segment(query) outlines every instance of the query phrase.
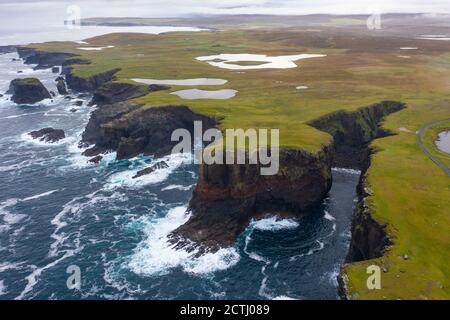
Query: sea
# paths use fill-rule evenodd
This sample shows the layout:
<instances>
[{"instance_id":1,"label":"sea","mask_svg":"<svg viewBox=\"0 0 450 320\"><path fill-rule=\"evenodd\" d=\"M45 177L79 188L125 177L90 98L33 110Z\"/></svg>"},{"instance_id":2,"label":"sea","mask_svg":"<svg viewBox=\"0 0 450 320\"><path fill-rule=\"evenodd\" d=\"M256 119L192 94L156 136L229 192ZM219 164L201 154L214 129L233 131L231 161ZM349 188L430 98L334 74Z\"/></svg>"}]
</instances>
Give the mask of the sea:
<instances>
[{"instance_id":1,"label":"sea","mask_svg":"<svg viewBox=\"0 0 450 320\"><path fill-rule=\"evenodd\" d=\"M198 177L198 167L193 163L191 155L171 155L164 158L169 166L137 179L132 179L135 173L159 160L146 156L117 161L114 153L105 154L103 160L97 165L89 164L78 146L83 131L94 108L86 105L91 97L78 98L76 93L69 93L71 100L59 95L35 105L19 106L10 101L9 94L0 98L0 299L208 299L338 299L337 278L349 247L352 212L356 202L356 189L360 172L337 168L333 169L333 187L321 205L304 217L296 219L283 219L274 215L264 219L252 222L232 247L201 255L174 248L168 241L168 234L186 222L190 216L187 208ZM49 70L34 70L32 65L25 65L15 53L0 55L0 93L5 94L12 79L26 77L37 77L50 90L56 92L55 80L58 75ZM33 140L27 133L47 127L65 130L66 138L54 144ZM79 271L79 286L70 286L70 280L74 268ZM83 100L83 107L74 107L75 100Z\"/></svg>"}]
</instances>

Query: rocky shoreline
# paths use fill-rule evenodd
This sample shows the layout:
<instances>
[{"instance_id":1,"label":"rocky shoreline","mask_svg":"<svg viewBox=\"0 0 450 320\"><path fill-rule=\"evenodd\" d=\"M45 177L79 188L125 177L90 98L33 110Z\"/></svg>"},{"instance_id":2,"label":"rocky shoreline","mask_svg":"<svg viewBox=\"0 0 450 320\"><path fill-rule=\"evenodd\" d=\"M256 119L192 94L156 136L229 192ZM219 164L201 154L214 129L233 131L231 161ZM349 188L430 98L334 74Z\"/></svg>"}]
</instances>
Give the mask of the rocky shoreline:
<instances>
[{"instance_id":1,"label":"rocky shoreline","mask_svg":"<svg viewBox=\"0 0 450 320\"><path fill-rule=\"evenodd\" d=\"M201 165L199 179L189 207L192 212L192 218L172 234L172 239L180 246L201 246L213 250L232 245L251 220L269 213L290 213L298 215L321 203L332 185L331 170L333 165L342 167L358 169L363 171L358 189L359 201L354 214L352 226L352 237L347 263L368 259L381 256L390 243L384 227L371 217L370 210L365 203L365 199L370 193L364 184L364 174L370 165L370 156L374 152L369 145L372 140L389 135L380 125L384 117L405 107L403 103L387 101L351 112L337 112L312 121L310 125L333 136L334 144L324 147L316 155L299 150L280 150L280 174L266 177L260 176L256 165ZM94 93L98 108L94 111L83 135L83 145L96 145L85 152L85 156L94 157L97 162L99 154L108 151L117 151L117 159L131 158L142 153L161 156L169 153L173 146L169 141L173 129L184 128L192 132L194 120L202 121L205 129L217 126L218 120L193 113L187 106L161 106L145 108L128 100L147 93L147 89L117 85L112 82L119 69L115 69L86 78L78 77L72 73L72 64L88 62L69 55L36 52L39 57L33 57L33 49L18 49L19 54L27 63L38 62L40 66L48 66L55 62L62 66L68 88L75 91ZM345 282L341 276L339 282L342 296L346 297Z\"/></svg>"}]
</instances>

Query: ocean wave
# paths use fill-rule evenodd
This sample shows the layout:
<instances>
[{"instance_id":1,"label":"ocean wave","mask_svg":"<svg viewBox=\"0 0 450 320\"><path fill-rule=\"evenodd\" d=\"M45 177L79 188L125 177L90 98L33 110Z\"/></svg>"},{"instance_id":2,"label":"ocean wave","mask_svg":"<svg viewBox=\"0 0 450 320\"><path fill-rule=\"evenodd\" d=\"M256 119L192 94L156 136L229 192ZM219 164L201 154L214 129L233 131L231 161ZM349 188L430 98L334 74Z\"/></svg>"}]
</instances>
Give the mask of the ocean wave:
<instances>
[{"instance_id":1,"label":"ocean wave","mask_svg":"<svg viewBox=\"0 0 450 320\"><path fill-rule=\"evenodd\" d=\"M193 188L195 185L184 186L182 185L169 185L169 186L162 188L161 191L178 190L183 191L187 191Z\"/></svg>"},{"instance_id":2,"label":"ocean wave","mask_svg":"<svg viewBox=\"0 0 450 320\"><path fill-rule=\"evenodd\" d=\"M174 244L169 243L169 234L174 230L185 223L189 220L190 214L185 207L177 207L169 210L166 216L158 219L151 219L146 222L145 234L147 238L134 250L134 253L127 265L130 270L140 275L153 276L164 275L169 273L171 269L181 267L185 273L200 275L209 274L216 271L224 270L233 266L239 261L240 257L235 248L223 248L214 253L210 252L198 256L198 251L196 250L189 252L183 249L176 249Z\"/></svg>"},{"instance_id":3,"label":"ocean wave","mask_svg":"<svg viewBox=\"0 0 450 320\"><path fill-rule=\"evenodd\" d=\"M1 203L0 204L0 217L1 215L5 224L6 224L5 229L8 230L10 226L16 224L20 222L25 218L28 216L24 214L14 214L7 210L5 209L7 208L16 205L19 201L18 199L12 198L14 199L9 199Z\"/></svg>"},{"instance_id":4,"label":"ocean wave","mask_svg":"<svg viewBox=\"0 0 450 320\"><path fill-rule=\"evenodd\" d=\"M336 219L335 217L330 214L327 210L324 210L325 212L324 218L327 220L331 221L335 221Z\"/></svg>"},{"instance_id":5,"label":"ocean wave","mask_svg":"<svg viewBox=\"0 0 450 320\"><path fill-rule=\"evenodd\" d=\"M143 165L142 167L120 172L113 175L109 177L108 182L105 186L106 189L113 189L121 187L132 188L139 188L146 185L160 183L166 180L169 176L172 173L178 168L184 164L188 164L192 162L192 154L173 154L162 158L158 161L163 161L169 166L166 168L158 169L151 173L140 177L135 179L132 178L137 174L137 172L143 169Z\"/></svg>"},{"instance_id":6,"label":"ocean wave","mask_svg":"<svg viewBox=\"0 0 450 320\"><path fill-rule=\"evenodd\" d=\"M5 295L7 292L7 286L4 284L4 280L0 280L0 296Z\"/></svg>"},{"instance_id":7,"label":"ocean wave","mask_svg":"<svg viewBox=\"0 0 450 320\"><path fill-rule=\"evenodd\" d=\"M296 221L292 219L281 219L277 216L273 216L273 217L266 218L258 220L254 220L250 223L250 227L256 229L256 230L267 231L276 231L290 229L294 229L298 227L299 227L299 223Z\"/></svg>"},{"instance_id":8,"label":"ocean wave","mask_svg":"<svg viewBox=\"0 0 450 320\"><path fill-rule=\"evenodd\" d=\"M58 189L49 191L39 194L22 199L22 201L26 201L35 200L44 197L48 196L60 190Z\"/></svg>"},{"instance_id":9,"label":"ocean wave","mask_svg":"<svg viewBox=\"0 0 450 320\"><path fill-rule=\"evenodd\" d=\"M300 258L307 256L310 256L324 249L325 248L325 244L324 242L320 240L316 240L315 243L318 245L314 248L309 249L307 253L297 255L290 258L289 261L293 262Z\"/></svg>"},{"instance_id":10,"label":"ocean wave","mask_svg":"<svg viewBox=\"0 0 450 320\"><path fill-rule=\"evenodd\" d=\"M361 175L361 171L359 170L352 169L346 168L340 168L334 167L336 168L332 168L332 171L337 172L350 174L355 175Z\"/></svg>"}]
</instances>

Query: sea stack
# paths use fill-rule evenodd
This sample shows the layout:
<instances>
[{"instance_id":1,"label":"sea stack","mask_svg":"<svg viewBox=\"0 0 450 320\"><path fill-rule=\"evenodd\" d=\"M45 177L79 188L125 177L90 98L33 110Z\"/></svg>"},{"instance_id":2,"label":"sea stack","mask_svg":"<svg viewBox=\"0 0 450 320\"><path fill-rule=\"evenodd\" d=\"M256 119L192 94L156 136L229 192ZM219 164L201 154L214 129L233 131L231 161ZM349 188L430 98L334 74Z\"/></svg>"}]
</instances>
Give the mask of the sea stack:
<instances>
[{"instance_id":1,"label":"sea stack","mask_svg":"<svg viewBox=\"0 0 450 320\"><path fill-rule=\"evenodd\" d=\"M11 82L8 92L10 94L12 94L12 101L18 104L34 104L41 101L45 99L51 99L51 96L49 92L45 87L38 79L34 78L25 78L23 79L16 79Z\"/></svg>"}]
</instances>

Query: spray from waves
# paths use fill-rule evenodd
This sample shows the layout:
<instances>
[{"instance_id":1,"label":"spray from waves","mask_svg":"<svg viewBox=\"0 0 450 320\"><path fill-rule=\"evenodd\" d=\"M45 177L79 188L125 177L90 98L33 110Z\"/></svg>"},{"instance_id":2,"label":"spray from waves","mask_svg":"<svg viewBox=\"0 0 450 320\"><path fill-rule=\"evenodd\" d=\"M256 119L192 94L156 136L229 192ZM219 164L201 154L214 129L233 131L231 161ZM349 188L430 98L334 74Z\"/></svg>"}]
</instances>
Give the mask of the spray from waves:
<instances>
[{"instance_id":1,"label":"spray from waves","mask_svg":"<svg viewBox=\"0 0 450 320\"><path fill-rule=\"evenodd\" d=\"M337 287L338 285L338 281L337 279L340 273L341 267L341 265L339 264L335 264L332 270L327 272L321 277L321 281L326 281L333 285Z\"/></svg>"},{"instance_id":2,"label":"spray from waves","mask_svg":"<svg viewBox=\"0 0 450 320\"><path fill-rule=\"evenodd\" d=\"M339 168L335 167L337 168L332 168L332 171L337 172L345 173L355 175L361 175L361 171L359 170L344 168Z\"/></svg>"},{"instance_id":3,"label":"spray from waves","mask_svg":"<svg viewBox=\"0 0 450 320\"><path fill-rule=\"evenodd\" d=\"M16 115L12 115L4 117L1 117L0 120L14 119L17 118L29 116L39 114L46 114L43 112L33 112L31 113L27 113Z\"/></svg>"},{"instance_id":4,"label":"spray from waves","mask_svg":"<svg viewBox=\"0 0 450 320\"><path fill-rule=\"evenodd\" d=\"M134 179L133 177L137 174L137 172L143 169L143 167L138 168L131 170L123 171L113 175L109 178L108 182L105 187L107 189L114 189L119 187L132 188L139 188L146 185L160 183L166 180L169 176L173 172L182 165L192 163L192 155L186 153L182 154L181 153L177 154L172 154L158 160L163 161L169 166L166 168L158 169L151 173Z\"/></svg>"},{"instance_id":5,"label":"spray from waves","mask_svg":"<svg viewBox=\"0 0 450 320\"><path fill-rule=\"evenodd\" d=\"M216 271L228 269L236 264L241 259L235 248L223 248L214 253L208 252L199 256L197 250L189 252L183 249L175 249L176 245L170 243L168 237L171 232L188 221L190 214L185 207L176 207L169 210L166 216L157 219L147 218L144 222L146 225L145 231L146 239L137 246L130 260L127 264L128 268L137 274L147 276L156 276L168 274L172 268L181 267L184 272L197 275L209 274Z\"/></svg>"}]
</instances>

